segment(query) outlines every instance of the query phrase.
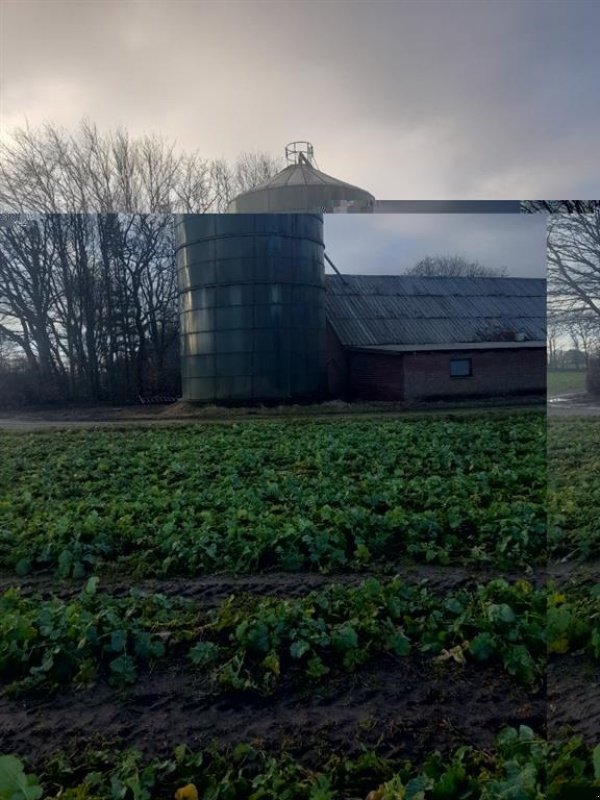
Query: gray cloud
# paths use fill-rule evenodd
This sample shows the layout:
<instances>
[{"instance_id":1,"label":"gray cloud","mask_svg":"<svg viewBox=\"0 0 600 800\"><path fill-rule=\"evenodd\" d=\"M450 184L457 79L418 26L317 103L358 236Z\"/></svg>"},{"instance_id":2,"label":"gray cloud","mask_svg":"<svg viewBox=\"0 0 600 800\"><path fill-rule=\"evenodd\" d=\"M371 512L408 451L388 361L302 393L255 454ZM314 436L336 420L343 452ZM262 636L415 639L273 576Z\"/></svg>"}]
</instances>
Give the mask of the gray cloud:
<instances>
[{"instance_id":1,"label":"gray cloud","mask_svg":"<svg viewBox=\"0 0 600 800\"><path fill-rule=\"evenodd\" d=\"M324 225L326 251L340 272L359 274L400 274L424 257L439 255L460 255L493 268L506 267L510 276L546 278L546 231L545 218L541 215L464 215L460 214L404 215L350 215L326 215Z\"/></svg>"},{"instance_id":2,"label":"gray cloud","mask_svg":"<svg viewBox=\"0 0 600 800\"><path fill-rule=\"evenodd\" d=\"M156 130L205 156L234 158L243 150L267 150L277 155L289 140L305 138L313 141L320 169L370 189L378 198L462 198L575 197L598 194L597 130L600 117L597 100L599 4L582 0L556 2L429 0L422 2L293 2L149 0L145 2L23 0L2 3L2 132L28 119L32 125L50 118L70 128L86 115L103 127L126 126L135 134Z\"/></svg>"}]
</instances>

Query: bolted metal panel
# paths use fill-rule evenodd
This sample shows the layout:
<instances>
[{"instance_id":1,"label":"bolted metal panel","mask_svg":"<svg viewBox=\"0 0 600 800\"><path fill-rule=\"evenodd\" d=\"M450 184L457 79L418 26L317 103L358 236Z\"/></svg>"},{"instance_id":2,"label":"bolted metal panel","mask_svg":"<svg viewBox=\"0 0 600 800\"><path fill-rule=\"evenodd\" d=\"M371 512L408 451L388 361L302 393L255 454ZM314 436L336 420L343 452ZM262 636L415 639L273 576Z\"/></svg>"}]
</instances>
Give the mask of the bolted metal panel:
<instances>
[{"instance_id":1,"label":"bolted metal panel","mask_svg":"<svg viewBox=\"0 0 600 800\"><path fill-rule=\"evenodd\" d=\"M175 221L177 264L179 278L183 398L190 401L211 402L310 399L320 399L326 394L325 295L323 221L321 214L233 214L229 215L178 215Z\"/></svg>"}]
</instances>

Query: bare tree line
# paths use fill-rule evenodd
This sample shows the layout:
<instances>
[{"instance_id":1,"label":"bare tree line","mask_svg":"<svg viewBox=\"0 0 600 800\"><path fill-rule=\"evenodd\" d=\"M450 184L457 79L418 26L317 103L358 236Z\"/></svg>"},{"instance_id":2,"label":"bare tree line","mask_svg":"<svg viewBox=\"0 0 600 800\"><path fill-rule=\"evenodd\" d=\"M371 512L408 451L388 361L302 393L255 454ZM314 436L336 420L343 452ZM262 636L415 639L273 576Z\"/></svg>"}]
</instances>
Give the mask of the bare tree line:
<instances>
[{"instance_id":1,"label":"bare tree line","mask_svg":"<svg viewBox=\"0 0 600 800\"><path fill-rule=\"evenodd\" d=\"M459 255L443 255L441 256L429 256L420 260L412 267L406 270L405 274L420 277L507 277L507 271L506 267L498 268L488 267L477 261L471 261Z\"/></svg>"},{"instance_id":2,"label":"bare tree line","mask_svg":"<svg viewBox=\"0 0 600 800\"><path fill-rule=\"evenodd\" d=\"M552 214L548 217L547 230L548 300L549 359L552 364L557 362L560 340L569 337L574 349L583 351L588 368L588 390L600 394L600 210L597 205L592 213L570 213Z\"/></svg>"},{"instance_id":3,"label":"bare tree line","mask_svg":"<svg viewBox=\"0 0 600 800\"><path fill-rule=\"evenodd\" d=\"M600 207L600 201L596 200L541 200L533 201L530 200L521 202L521 212L526 213L569 214L594 214Z\"/></svg>"},{"instance_id":4,"label":"bare tree line","mask_svg":"<svg viewBox=\"0 0 600 800\"><path fill-rule=\"evenodd\" d=\"M74 134L49 124L40 129L19 128L0 146L0 324L0 404L61 400L126 402L153 395L179 394L178 313L172 214L224 211L230 199L273 175L281 164L264 154L245 153L231 166L221 159L208 161L195 154L176 153L175 147L152 135L134 139L124 130L102 134L94 124L84 121Z\"/></svg>"},{"instance_id":5,"label":"bare tree line","mask_svg":"<svg viewBox=\"0 0 600 800\"><path fill-rule=\"evenodd\" d=\"M177 286L173 265L172 218L168 215L147 214L119 215L44 214L3 221L0 231L0 333L4 342L4 402L21 398L23 402L61 400L94 400L127 401L146 393L176 392L178 388L177 339Z\"/></svg>"},{"instance_id":6,"label":"bare tree line","mask_svg":"<svg viewBox=\"0 0 600 800\"><path fill-rule=\"evenodd\" d=\"M0 212L85 213L190 213L223 212L234 196L255 186L275 174L283 165L282 161L264 153L242 153L233 165L222 159L205 159L197 153L178 152L174 145L155 135L133 137L124 129L102 133L91 121L83 120L75 132L68 132L50 123L40 128L19 127L11 131L10 138L0 144Z\"/></svg>"}]
</instances>

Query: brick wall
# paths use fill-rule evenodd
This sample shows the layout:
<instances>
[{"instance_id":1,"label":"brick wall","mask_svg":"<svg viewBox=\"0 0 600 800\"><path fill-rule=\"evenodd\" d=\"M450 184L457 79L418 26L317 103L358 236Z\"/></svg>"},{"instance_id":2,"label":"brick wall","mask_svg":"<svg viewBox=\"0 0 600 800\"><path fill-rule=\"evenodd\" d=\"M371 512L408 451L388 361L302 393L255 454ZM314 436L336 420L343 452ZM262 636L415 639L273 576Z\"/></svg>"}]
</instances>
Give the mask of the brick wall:
<instances>
[{"instance_id":1,"label":"brick wall","mask_svg":"<svg viewBox=\"0 0 600 800\"><path fill-rule=\"evenodd\" d=\"M351 351L349 355L349 370L350 396L357 399L388 400L403 399L404 389L403 354Z\"/></svg>"},{"instance_id":2,"label":"brick wall","mask_svg":"<svg viewBox=\"0 0 600 800\"><path fill-rule=\"evenodd\" d=\"M328 383L328 392L331 397L338 398L345 398L348 394L348 352L343 348L329 323L327 323L326 330L327 363Z\"/></svg>"},{"instance_id":3,"label":"brick wall","mask_svg":"<svg viewBox=\"0 0 600 800\"><path fill-rule=\"evenodd\" d=\"M544 348L532 349L443 351L393 353L377 351L344 351L332 330L328 328L328 363L329 391L331 396L355 399L391 400L398 399L417 399L474 395L478 396L544 392L546 387L546 354ZM450 378L450 358L470 358L472 362L472 377Z\"/></svg>"},{"instance_id":4,"label":"brick wall","mask_svg":"<svg viewBox=\"0 0 600 800\"><path fill-rule=\"evenodd\" d=\"M546 388L546 354L544 348L531 349L521 349L421 352L404 354L404 382L406 399L476 395L495 395L544 392ZM450 358L472 358L472 377L450 377Z\"/></svg>"}]
</instances>

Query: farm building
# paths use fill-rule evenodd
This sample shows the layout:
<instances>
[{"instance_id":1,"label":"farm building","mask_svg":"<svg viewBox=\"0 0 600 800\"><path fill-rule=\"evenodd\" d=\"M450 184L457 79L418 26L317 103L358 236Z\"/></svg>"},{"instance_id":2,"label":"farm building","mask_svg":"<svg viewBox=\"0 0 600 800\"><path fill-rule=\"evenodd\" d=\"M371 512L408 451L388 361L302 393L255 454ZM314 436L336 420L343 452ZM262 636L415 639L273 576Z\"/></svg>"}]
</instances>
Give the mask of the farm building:
<instances>
[{"instance_id":1,"label":"farm building","mask_svg":"<svg viewBox=\"0 0 600 800\"><path fill-rule=\"evenodd\" d=\"M328 379L330 395L353 399L408 400L474 396L543 393L546 386L545 322L546 318L546 280L514 278L421 278L405 276L326 275L326 300Z\"/></svg>"},{"instance_id":2,"label":"farm building","mask_svg":"<svg viewBox=\"0 0 600 800\"><path fill-rule=\"evenodd\" d=\"M546 299L545 280L509 278L421 278L405 276L341 275L326 275L322 214L260 214L227 215L182 215L175 221L180 296L181 365L183 398L193 402L255 402L318 401L329 397L406 400L445 397L520 394L546 391L545 327Z\"/></svg>"}]
</instances>

